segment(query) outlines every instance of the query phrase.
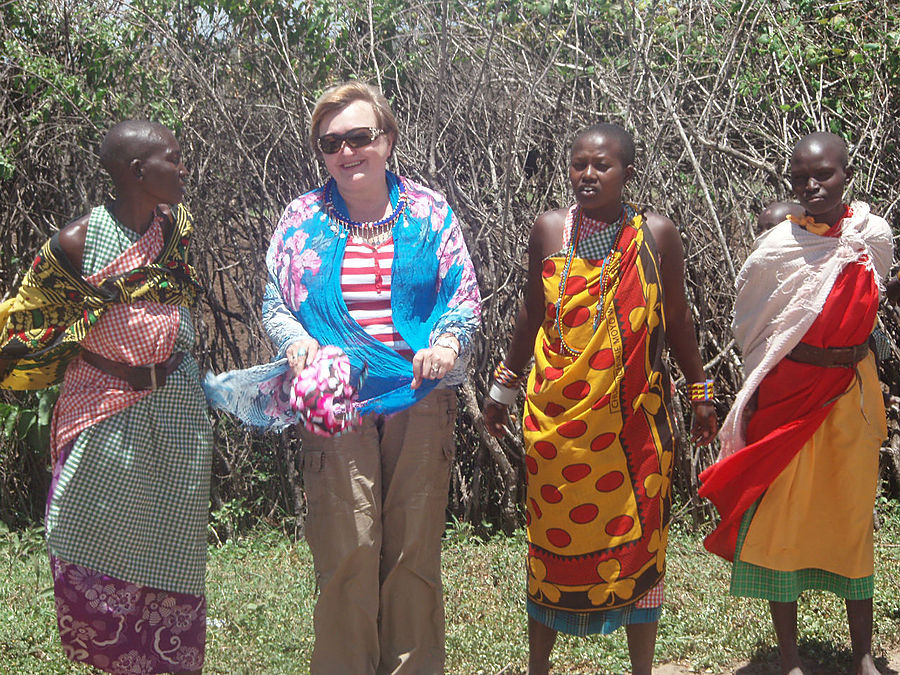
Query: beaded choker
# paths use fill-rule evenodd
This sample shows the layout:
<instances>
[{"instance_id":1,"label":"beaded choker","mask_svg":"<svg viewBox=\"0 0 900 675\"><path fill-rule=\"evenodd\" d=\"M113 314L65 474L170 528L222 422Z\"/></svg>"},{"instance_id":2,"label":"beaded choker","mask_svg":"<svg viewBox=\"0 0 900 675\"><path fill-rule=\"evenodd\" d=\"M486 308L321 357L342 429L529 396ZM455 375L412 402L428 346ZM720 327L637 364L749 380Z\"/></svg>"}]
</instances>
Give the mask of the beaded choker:
<instances>
[{"instance_id":1,"label":"beaded choker","mask_svg":"<svg viewBox=\"0 0 900 675\"><path fill-rule=\"evenodd\" d=\"M602 314L605 295L611 278L617 275L619 258L618 249L625 224L633 219L635 215L634 208L627 204L623 204L622 214L617 226L618 230L615 240L610 250L602 260L600 276L600 287L594 323L594 331L599 325ZM579 204L574 215L574 222L566 255L566 260L560 280L558 297L555 304L555 324L562 349L571 356L580 356L582 352L573 348L567 344L563 333L561 319L561 303L565 293L566 284L578 243L580 230L583 219L583 210Z\"/></svg>"},{"instance_id":2,"label":"beaded choker","mask_svg":"<svg viewBox=\"0 0 900 675\"><path fill-rule=\"evenodd\" d=\"M376 244L381 241L387 239L393 227L399 219L407 203L407 193L402 179L397 179L398 197L397 203L391 214L380 220L372 222L363 222L355 221L344 215L336 208L333 198L335 187L335 180L331 177L327 182L324 189L324 204L327 215L340 229L340 234L343 238L348 233L360 237L371 243Z\"/></svg>"},{"instance_id":3,"label":"beaded choker","mask_svg":"<svg viewBox=\"0 0 900 675\"><path fill-rule=\"evenodd\" d=\"M787 219L805 229L811 233L819 235L826 235L833 227L825 223L816 222L812 216L804 215L798 217L788 213ZM838 222L852 215L852 209L846 205L844 207L844 213L841 217Z\"/></svg>"}]
</instances>

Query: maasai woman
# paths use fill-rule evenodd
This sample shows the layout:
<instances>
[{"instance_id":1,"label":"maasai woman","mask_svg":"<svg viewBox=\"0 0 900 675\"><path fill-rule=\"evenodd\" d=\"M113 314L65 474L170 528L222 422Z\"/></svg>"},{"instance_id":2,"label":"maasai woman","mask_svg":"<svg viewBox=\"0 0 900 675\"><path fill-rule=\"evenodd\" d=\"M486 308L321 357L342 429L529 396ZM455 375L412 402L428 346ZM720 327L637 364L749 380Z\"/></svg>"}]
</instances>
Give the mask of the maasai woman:
<instances>
[{"instance_id":1,"label":"maasai woman","mask_svg":"<svg viewBox=\"0 0 900 675\"><path fill-rule=\"evenodd\" d=\"M212 434L195 362L189 351L195 339L188 309L200 288L186 257L192 226L182 201L186 172L174 134L159 124L129 120L113 127L102 141L99 158L115 184L116 198L64 227L43 246L14 298L0 305L0 387L37 390L63 380L52 421L51 453L54 463L45 519L60 636L67 657L112 673L200 673L204 659L206 619L205 597L206 535Z\"/></svg>"},{"instance_id":2,"label":"maasai woman","mask_svg":"<svg viewBox=\"0 0 900 675\"><path fill-rule=\"evenodd\" d=\"M522 374L533 353L535 364L527 380L524 420L527 478L529 673L548 673L550 654L558 631L577 635L608 633L625 624L634 674L650 674L661 603L671 499L670 482L674 445L669 376L662 357L666 341L692 387L693 440L708 444L717 432L711 381L706 381L683 288L683 250L678 232L671 220L622 202L624 184L633 175L634 145L631 136L618 125L600 124L579 132L571 149L569 175L577 203L570 208L546 212L537 218L530 238L528 285L507 356L498 367L484 412L487 429L497 437L504 433L508 408L514 401Z\"/></svg>"},{"instance_id":3,"label":"maasai woman","mask_svg":"<svg viewBox=\"0 0 900 675\"><path fill-rule=\"evenodd\" d=\"M358 398L359 427L336 437L322 436L302 427L304 485L308 499L306 537L312 551L319 590L314 620L316 638L310 666L312 673L395 673L436 674L444 672L444 620L440 571L440 548L454 447L456 388L465 378L465 354L480 319L480 299L472 265L457 220L445 200L434 191L385 170L399 134L396 121L382 93L364 83L349 82L327 90L316 104L311 121L311 142L331 177L326 184L292 201L276 228L266 259L270 273L263 306L263 322L280 355L286 355L298 376L323 345L336 346L346 352L355 369L369 368Z\"/></svg>"},{"instance_id":4,"label":"maasai woman","mask_svg":"<svg viewBox=\"0 0 900 675\"><path fill-rule=\"evenodd\" d=\"M861 202L845 205L842 194L852 175L845 143L832 133L815 133L800 140L791 157L791 182L805 215L779 224L759 238L738 276L733 329L744 356L745 381L723 426L720 461L701 475L700 495L710 498L720 512L721 523L705 542L707 549L733 562L731 591L734 595L769 599L784 673L803 673L797 645L797 599L807 589L829 590L846 599L855 673L877 673L871 655L873 575L873 510L877 484L879 447L886 434L885 411L869 340L878 312L880 279L891 265L892 241L889 225Z\"/></svg>"}]
</instances>

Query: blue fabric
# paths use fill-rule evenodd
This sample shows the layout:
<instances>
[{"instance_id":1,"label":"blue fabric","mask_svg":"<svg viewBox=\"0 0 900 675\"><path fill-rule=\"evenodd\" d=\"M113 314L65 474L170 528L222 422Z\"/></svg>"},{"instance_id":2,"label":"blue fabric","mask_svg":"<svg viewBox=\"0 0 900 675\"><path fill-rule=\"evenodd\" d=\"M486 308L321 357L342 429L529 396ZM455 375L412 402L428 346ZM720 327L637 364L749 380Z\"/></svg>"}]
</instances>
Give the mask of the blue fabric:
<instances>
[{"instance_id":1,"label":"blue fabric","mask_svg":"<svg viewBox=\"0 0 900 675\"><path fill-rule=\"evenodd\" d=\"M288 346L301 339L314 338L321 345L336 345L349 356L353 386L367 370L355 408L356 415L399 412L420 400L440 383L426 378L416 390L411 389L412 363L368 334L349 314L340 286L340 272L349 232L339 220L328 216L321 187L296 198L286 209L273 235L266 258L268 278L263 298L262 323L277 349L275 362L217 376L207 375L203 384L210 406L230 412L250 426L278 430L301 420L289 403L293 376L284 358ZM391 310L394 328L414 351L432 347L436 338L448 332L459 340L462 356L466 353L480 319L480 296L472 264L457 220L444 198L427 188L389 173L385 174L393 207L399 203L401 181L408 201L393 228L394 258L391 273ZM455 384L465 362L462 357L448 376L439 382L444 386ZM346 205L335 188L333 192L334 207L346 217Z\"/></svg>"},{"instance_id":2,"label":"blue fabric","mask_svg":"<svg viewBox=\"0 0 900 675\"><path fill-rule=\"evenodd\" d=\"M209 407L224 410L236 416L246 425L280 431L290 424L297 424L300 420L298 416L289 414L289 408L285 408L283 416L274 416L267 408L272 397L272 389L285 389L282 396L286 397L290 394L286 389L286 377L289 367L286 357L275 361L246 369L231 371L216 375L208 371L201 383ZM278 381L278 385L267 390L260 385L269 382Z\"/></svg>"},{"instance_id":3,"label":"blue fabric","mask_svg":"<svg viewBox=\"0 0 900 675\"><path fill-rule=\"evenodd\" d=\"M268 363L241 370L235 370L216 375L208 371L201 384L209 407L223 410L237 417L247 426L274 431L281 431L288 426L304 423L304 414L292 407L290 391L294 378L286 358L281 358ZM352 386L358 390L359 382L365 379L367 373L351 367L350 379Z\"/></svg>"},{"instance_id":4,"label":"blue fabric","mask_svg":"<svg viewBox=\"0 0 900 675\"><path fill-rule=\"evenodd\" d=\"M367 412L394 412L408 407L431 391L436 381L424 381L416 391L409 388L413 376L411 363L397 352L369 336L349 314L341 293L340 271L347 240L345 231L339 231L335 238L330 219L320 211L313 219L302 224L309 235L308 246L316 250L322 261L319 273L304 272L303 280L309 295L294 314L310 335L320 343L342 346L348 353L354 366L361 367L363 362L378 364L359 394ZM427 316L422 300L425 293L421 283L423 276L410 262L417 258L403 249L415 245L417 223L410 224L404 214L394 228L395 257L392 272L392 315L396 329L414 352L428 346L428 334L423 335L423 323L417 326L401 320L400 312L408 317L416 308L422 316ZM435 256L433 266L427 264L428 256L421 255L422 268L431 267L430 286L432 292L437 274ZM345 214L347 209L337 190L333 190L335 207ZM391 202L395 207L399 196L394 182L391 186ZM413 297L402 298L401 288L405 285L412 293ZM288 228L284 234L289 237L296 229Z\"/></svg>"},{"instance_id":5,"label":"blue fabric","mask_svg":"<svg viewBox=\"0 0 900 675\"><path fill-rule=\"evenodd\" d=\"M609 634L626 625L658 622L663 607L647 608L637 608L633 605L613 610L577 613L547 608L534 603L530 598L527 602L527 610L530 617L542 624L563 633L582 637L593 634Z\"/></svg>"}]
</instances>

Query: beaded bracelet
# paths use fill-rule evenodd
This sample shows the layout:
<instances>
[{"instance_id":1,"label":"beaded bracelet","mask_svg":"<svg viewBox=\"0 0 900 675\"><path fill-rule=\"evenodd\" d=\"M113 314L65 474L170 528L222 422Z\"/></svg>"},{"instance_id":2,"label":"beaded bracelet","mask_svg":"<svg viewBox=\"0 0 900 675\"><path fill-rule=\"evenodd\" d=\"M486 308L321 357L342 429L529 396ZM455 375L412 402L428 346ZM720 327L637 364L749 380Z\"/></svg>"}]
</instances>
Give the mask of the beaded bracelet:
<instances>
[{"instance_id":1,"label":"beaded bracelet","mask_svg":"<svg viewBox=\"0 0 900 675\"><path fill-rule=\"evenodd\" d=\"M493 374L493 379L496 384L509 388L514 388L518 387L524 378L524 376L513 371L506 366L502 359L496 367Z\"/></svg>"},{"instance_id":2,"label":"beaded bracelet","mask_svg":"<svg viewBox=\"0 0 900 675\"><path fill-rule=\"evenodd\" d=\"M689 397L692 402L697 401L712 401L715 395L714 388L714 380L708 379L703 382L691 383L688 386L688 391Z\"/></svg>"}]
</instances>

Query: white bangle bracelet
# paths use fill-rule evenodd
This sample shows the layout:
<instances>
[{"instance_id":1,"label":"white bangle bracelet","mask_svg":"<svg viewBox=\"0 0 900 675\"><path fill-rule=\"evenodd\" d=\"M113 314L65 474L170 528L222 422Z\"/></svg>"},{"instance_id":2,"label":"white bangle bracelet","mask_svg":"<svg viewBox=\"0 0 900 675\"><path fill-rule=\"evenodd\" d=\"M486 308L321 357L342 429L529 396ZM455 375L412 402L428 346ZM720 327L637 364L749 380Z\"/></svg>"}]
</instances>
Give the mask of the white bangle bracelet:
<instances>
[{"instance_id":1,"label":"white bangle bracelet","mask_svg":"<svg viewBox=\"0 0 900 675\"><path fill-rule=\"evenodd\" d=\"M492 383L488 396L496 402L508 407L516 403L518 394L518 390L513 388L507 387L496 383Z\"/></svg>"}]
</instances>

